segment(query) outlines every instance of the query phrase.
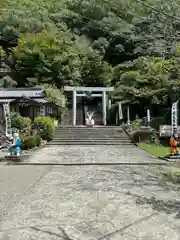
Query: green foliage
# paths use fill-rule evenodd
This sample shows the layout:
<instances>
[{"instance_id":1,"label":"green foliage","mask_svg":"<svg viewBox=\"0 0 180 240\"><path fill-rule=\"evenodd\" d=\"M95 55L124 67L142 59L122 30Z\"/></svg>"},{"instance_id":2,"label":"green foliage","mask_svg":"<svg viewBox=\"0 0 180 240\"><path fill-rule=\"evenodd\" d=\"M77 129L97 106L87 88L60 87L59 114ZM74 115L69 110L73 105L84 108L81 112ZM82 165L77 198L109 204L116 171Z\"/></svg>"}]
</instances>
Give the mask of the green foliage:
<instances>
[{"instance_id":1,"label":"green foliage","mask_svg":"<svg viewBox=\"0 0 180 240\"><path fill-rule=\"evenodd\" d=\"M36 146L39 147L41 143L41 137L38 135L33 136L35 137L36 141Z\"/></svg>"},{"instance_id":2,"label":"green foliage","mask_svg":"<svg viewBox=\"0 0 180 240\"><path fill-rule=\"evenodd\" d=\"M18 113L11 113L11 124L12 128L18 128L16 129L21 130L30 129L31 125L31 119L29 118L20 116Z\"/></svg>"},{"instance_id":3,"label":"green foliage","mask_svg":"<svg viewBox=\"0 0 180 240\"><path fill-rule=\"evenodd\" d=\"M178 79L179 74L176 70L177 64L177 60L173 59L162 61L162 58L152 57L140 57L132 62L120 65L117 66L114 70L114 75L113 80L116 84L117 88L116 89L115 95L117 99L123 99L127 100L132 103L141 103L146 106L150 105L154 103L158 104L159 103L166 104L170 101L173 102L180 94L180 82Z\"/></svg>"},{"instance_id":4,"label":"green foliage","mask_svg":"<svg viewBox=\"0 0 180 240\"><path fill-rule=\"evenodd\" d=\"M103 61L101 57L95 54L90 54L92 55L87 56L83 64L82 65L82 72L81 77L82 75L83 82L85 86L92 86L96 87L101 86L106 86L110 85L112 76L112 71L111 67L108 63Z\"/></svg>"},{"instance_id":5,"label":"green foliage","mask_svg":"<svg viewBox=\"0 0 180 240\"><path fill-rule=\"evenodd\" d=\"M50 117L40 116L36 118L35 119L34 121L35 125L39 126L39 130L38 135L44 140L51 141L53 139L55 128L53 119Z\"/></svg>"},{"instance_id":6,"label":"green foliage","mask_svg":"<svg viewBox=\"0 0 180 240\"><path fill-rule=\"evenodd\" d=\"M62 109L65 109L66 105L66 98L65 96L57 87L53 86L47 86L45 89L46 94L48 98L50 101L51 102L55 104Z\"/></svg>"},{"instance_id":7,"label":"green foliage","mask_svg":"<svg viewBox=\"0 0 180 240\"><path fill-rule=\"evenodd\" d=\"M32 149L36 147L37 146L36 137L34 136L28 136L24 138L23 137L22 142L24 149Z\"/></svg>"},{"instance_id":8,"label":"green foliage","mask_svg":"<svg viewBox=\"0 0 180 240\"><path fill-rule=\"evenodd\" d=\"M5 54L5 53L2 47L0 45L0 57L4 56Z\"/></svg>"},{"instance_id":9,"label":"green foliage","mask_svg":"<svg viewBox=\"0 0 180 240\"><path fill-rule=\"evenodd\" d=\"M158 144L159 142L158 138L157 137L156 132L152 129L150 130L138 130L131 133L131 137L133 142L136 143L144 142L149 143L154 143Z\"/></svg>"},{"instance_id":10,"label":"green foliage","mask_svg":"<svg viewBox=\"0 0 180 240\"><path fill-rule=\"evenodd\" d=\"M126 1L122 0L112 0L108 1L102 0L97 1L93 0L76 0L72 1L66 0L61 1L57 0L52 1L46 0L5 0L0 2L0 33L1 37L0 44L0 54L6 55L6 61L13 70L11 77L14 82L8 80L4 86L13 86L17 81L17 86L31 86L45 84L56 86L59 90L64 85L101 86L115 85L116 89L115 98L118 100L126 100L132 103L139 103L144 106L148 106L153 103L163 103L168 104L180 97L180 75L179 65L180 61L179 46L179 32L180 26L179 21L158 13L140 2L131 0ZM179 4L177 0L169 1L149 0L148 4L172 16L180 17L179 8ZM56 88L48 94L52 100L62 106L62 92L58 98ZM56 91L56 97L53 96L54 91ZM165 57L164 62L161 57Z\"/></svg>"},{"instance_id":11,"label":"green foliage","mask_svg":"<svg viewBox=\"0 0 180 240\"><path fill-rule=\"evenodd\" d=\"M137 117L136 118L132 123L132 129L135 130L140 130L141 121L143 121Z\"/></svg>"}]
</instances>

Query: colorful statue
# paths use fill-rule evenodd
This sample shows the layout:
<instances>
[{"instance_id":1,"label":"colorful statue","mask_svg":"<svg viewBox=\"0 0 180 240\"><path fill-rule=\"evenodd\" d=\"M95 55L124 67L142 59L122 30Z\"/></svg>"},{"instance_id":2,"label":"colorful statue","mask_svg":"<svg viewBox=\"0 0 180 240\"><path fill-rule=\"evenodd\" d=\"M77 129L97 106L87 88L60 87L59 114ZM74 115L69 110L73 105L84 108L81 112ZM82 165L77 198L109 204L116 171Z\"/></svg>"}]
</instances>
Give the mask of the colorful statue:
<instances>
[{"instance_id":1,"label":"colorful statue","mask_svg":"<svg viewBox=\"0 0 180 240\"><path fill-rule=\"evenodd\" d=\"M170 141L170 149L171 155L180 155L180 148L179 150L178 145L180 142L178 138L178 134L175 133L171 136Z\"/></svg>"},{"instance_id":2,"label":"colorful statue","mask_svg":"<svg viewBox=\"0 0 180 240\"><path fill-rule=\"evenodd\" d=\"M18 156L20 155L21 147L21 138L20 138L18 133L14 133L13 138L13 142L12 146L7 150L9 151L8 155L14 155Z\"/></svg>"},{"instance_id":3,"label":"colorful statue","mask_svg":"<svg viewBox=\"0 0 180 240\"><path fill-rule=\"evenodd\" d=\"M93 115L95 114L87 112L86 125L89 126L94 126L94 122Z\"/></svg>"}]
</instances>

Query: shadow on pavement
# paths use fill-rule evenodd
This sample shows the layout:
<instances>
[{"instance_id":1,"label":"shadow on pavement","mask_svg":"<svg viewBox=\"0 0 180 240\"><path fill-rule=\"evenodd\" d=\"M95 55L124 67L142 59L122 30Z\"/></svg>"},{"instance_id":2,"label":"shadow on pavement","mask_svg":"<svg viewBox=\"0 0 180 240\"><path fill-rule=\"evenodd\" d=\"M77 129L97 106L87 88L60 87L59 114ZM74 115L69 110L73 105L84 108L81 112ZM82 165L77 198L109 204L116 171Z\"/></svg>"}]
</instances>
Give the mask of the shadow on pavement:
<instances>
[{"instance_id":1,"label":"shadow on pavement","mask_svg":"<svg viewBox=\"0 0 180 240\"><path fill-rule=\"evenodd\" d=\"M146 205L147 204L151 205L152 209L159 212L163 212L167 214L172 214L174 213L176 218L180 219L180 201L176 200L167 200L167 201L156 199L155 197L151 197L149 198L136 195L128 193L130 194L127 194L136 197L136 204L142 205Z\"/></svg>"}]
</instances>

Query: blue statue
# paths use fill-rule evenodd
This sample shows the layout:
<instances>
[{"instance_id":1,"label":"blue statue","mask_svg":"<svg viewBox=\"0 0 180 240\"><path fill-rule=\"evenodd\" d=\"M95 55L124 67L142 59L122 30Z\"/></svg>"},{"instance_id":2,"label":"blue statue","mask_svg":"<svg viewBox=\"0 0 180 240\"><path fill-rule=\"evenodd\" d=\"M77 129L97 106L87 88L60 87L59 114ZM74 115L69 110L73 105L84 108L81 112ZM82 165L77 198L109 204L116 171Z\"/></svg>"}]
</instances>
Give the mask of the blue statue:
<instances>
[{"instance_id":1,"label":"blue statue","mask_svg":"<svg viewBox=\"0 0 180 240\"><path fill-rule=\"evenodd\" d=\"M14 133L13 139L13 143L9 149L8 150L9 154L8 152L8 155L14 155L19 156L21 151L21 138L20 138L18 133Z\"/></svg>"}]
</instances>

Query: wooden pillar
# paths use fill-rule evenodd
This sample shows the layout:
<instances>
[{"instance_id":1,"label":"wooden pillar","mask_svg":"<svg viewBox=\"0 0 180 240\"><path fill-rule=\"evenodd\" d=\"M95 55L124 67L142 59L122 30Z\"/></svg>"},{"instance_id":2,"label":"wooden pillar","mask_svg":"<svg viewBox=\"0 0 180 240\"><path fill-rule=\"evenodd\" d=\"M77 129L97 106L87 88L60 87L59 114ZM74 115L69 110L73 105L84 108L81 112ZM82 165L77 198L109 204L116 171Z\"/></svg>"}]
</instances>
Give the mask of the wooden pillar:
<instances>
[{"instance_id":1,"label":"wooden pillar","mask_svg":"<svg viewBox=\"0 0 180 240\"><path fill-rule=\"evenodd\" d=\"M73 126L76 126L76 104L77 106L76 101L76 90L73 90Z\"/></svg>"},{"instance_id":2,"label":"wooden pillar","mask_svg":"<svg viewBox=\"0 0 180 240\"><path fill-rule=\"evenodd\" d=\"M127 107L127 124L130 125L130 117L129 104Z\"/></svg>"},{"instance_id":3,"label":"wooden pillar","mask_svg":"<svg viewBox=\"0 0 180 240\"><path fill-rule=\"evenodd\" d=\"M102 94L102 102L103 116L103 125L106 125L107 121L106 123L106 116L107 112L106 111L107 106L105 105L107 105L106 92L107 91L103 91Z\"/></svg>"}]
</instances>

